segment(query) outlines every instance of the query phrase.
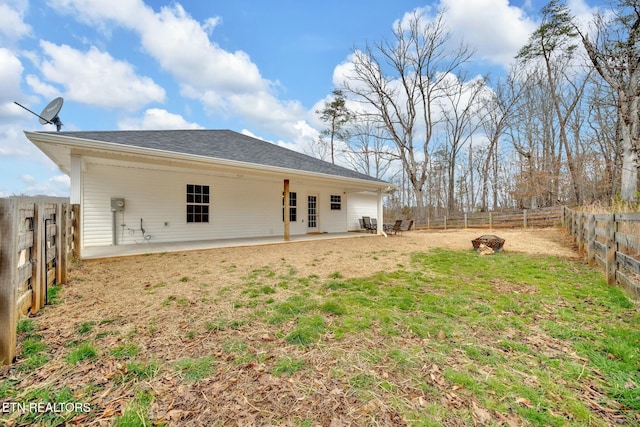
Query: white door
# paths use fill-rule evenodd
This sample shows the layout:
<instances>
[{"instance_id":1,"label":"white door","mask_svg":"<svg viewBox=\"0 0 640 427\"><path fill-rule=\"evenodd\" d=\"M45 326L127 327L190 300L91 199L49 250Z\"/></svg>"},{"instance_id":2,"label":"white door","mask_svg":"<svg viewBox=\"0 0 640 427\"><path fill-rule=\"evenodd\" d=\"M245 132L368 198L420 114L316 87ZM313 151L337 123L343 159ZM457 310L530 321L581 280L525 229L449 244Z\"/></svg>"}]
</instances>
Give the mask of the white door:
<instances>
[{"instance_id":1,"label":"white door","mask_svg":"<svg viewBox=\"0 0 640 427\"><path fill-rule=\"evenodd\" d=\"M318 195L316 194L308 194L307 217L307 224L308 232L317 232L319 229L319 218Z\"/></svg>"}]
</instances>

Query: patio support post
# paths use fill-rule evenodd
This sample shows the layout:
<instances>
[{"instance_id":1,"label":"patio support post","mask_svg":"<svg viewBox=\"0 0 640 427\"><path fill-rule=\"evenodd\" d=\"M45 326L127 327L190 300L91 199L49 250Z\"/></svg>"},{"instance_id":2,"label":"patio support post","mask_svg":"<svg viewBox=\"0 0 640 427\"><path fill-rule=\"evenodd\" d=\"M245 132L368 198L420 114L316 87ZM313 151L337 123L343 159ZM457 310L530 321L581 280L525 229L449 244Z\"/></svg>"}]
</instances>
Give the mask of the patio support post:
<instances>
[{"instance_id":1,"label":"patio support post","mask_svg":"<svg viewBox=\"0 0 640 427\"><path fill-rule=\"evenodd\" d=\"M290 240L290 199L289 195L290 191L290 183L288 179L285 179L284 182L284 238L285 242Z\"/></svg>"},{"instance_id":2,"label":"patio support post","mask_svg":"<svg viewBox=\"0 0 640 427\"><path fill-rule=\"evenodd\" d=\"M71 181L70 202L72 204L81 204L82 179L82 157L75 155L71 155L70 174Z\"/></svg>"},{"instance_id":3,"label":"patio support post","mask_svg":"<svg viewBox=\"0 0 640 427\"><path fill-rule=\"evenodd\" d=\"M380 187L377 191L377 218L378 216L377 225L377 231L376 229L377 234L382 234L386 236L386 233L384 233L383 224L384 220L383 215L383 198L382 191L383 191Z\"/></svg>"},{"instance_id":4,"label":"patio support post","mask_svg":"<svg viewBox=\"0 0 640 427\"><path fill-rule=\"evenodd\" d=\"M18 255L18 230L19 226L18 211L19 204L16 198L0 199L0 234L2 238L0 242L0 356L0 365L12 364L16 356L16 345L17 337L16 333L18 314L16 303L16 290Z\"/></svg>"}]
</instances>

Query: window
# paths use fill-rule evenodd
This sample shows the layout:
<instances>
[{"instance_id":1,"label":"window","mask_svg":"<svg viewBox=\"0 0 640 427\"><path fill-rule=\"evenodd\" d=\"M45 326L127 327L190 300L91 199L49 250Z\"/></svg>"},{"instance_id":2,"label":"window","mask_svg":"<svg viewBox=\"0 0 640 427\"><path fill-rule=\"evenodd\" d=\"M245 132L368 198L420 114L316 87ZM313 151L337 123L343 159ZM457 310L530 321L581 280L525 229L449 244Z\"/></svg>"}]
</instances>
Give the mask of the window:
<instances>
[{"instance_id":1,"label":"window","mask_svg":"<svg viewBox=\"0 0 640 427\"><path fill-rule=\"evenodd\" d=\"M289 221L293 222L297 221L297 192L289 192ZM282 214L282 221L284 222L285 217L284 206L284 191L282 194L282 207L283 205Z\"/></svg>"},{"instance_id":2,"label":"window","mask_svg":"<svg viewBox=\"0 0 640 427\"><path fill-rule=\"evenodd\" d=\"M186 189L186 203L187 223L209 223L210 186L205 185L199 185L187 184Z\"/></svg>"},{"instance_id":3,"label":"window","mask_svg":"<svg viewBox=\"0 0 640 427\"><path fill-rule=\"evenodd\" d=\"M339 195L331 195L330 198L330 209L333 210L341 210L341 196Z\"/></svg>"}]
</instances>

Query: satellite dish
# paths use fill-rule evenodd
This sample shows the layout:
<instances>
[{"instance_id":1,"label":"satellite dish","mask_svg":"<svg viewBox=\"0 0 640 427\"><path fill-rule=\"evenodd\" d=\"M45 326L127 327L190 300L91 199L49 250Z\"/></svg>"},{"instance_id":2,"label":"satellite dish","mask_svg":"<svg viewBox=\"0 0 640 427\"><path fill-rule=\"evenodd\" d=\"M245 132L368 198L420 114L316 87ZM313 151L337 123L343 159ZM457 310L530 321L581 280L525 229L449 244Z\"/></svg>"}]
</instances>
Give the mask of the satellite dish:
<instances>
[{"instance_id":1,"label":"satellite dish","mask_svg":"<svg viewBox=\"0 0 640 427\"><path fill-rule=\"evenodd\" d=\"M58 116L63 104L63 97L57 97L48 104L41 112L39 120L40 124L52 123L61 126L62 124Z\"/></svg>"},{"instance_id":2,"label":"satellite dish","mask_svg":"<svg viewBox=\"0 0 640 427\"><path fill-rule=\"evenodd\" d=\"M14 103L26 110L39 117L40 124L55 124L57 131L60 131L63 124L60 119L58 115L63 105L64 101L62 97L57 97L48 104L42 111L39 115L29 109L14 101Z\"/></svg>"}]
</instances>

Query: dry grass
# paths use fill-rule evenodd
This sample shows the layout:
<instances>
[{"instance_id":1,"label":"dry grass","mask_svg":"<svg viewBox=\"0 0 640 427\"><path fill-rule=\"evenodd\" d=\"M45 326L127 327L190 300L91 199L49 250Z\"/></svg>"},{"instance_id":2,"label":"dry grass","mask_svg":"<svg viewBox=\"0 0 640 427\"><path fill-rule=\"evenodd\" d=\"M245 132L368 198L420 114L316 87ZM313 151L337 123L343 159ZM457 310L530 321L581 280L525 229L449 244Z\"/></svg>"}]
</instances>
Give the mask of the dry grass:
<instances>
[{"instance_id":1,"label":"dry grass","mask_svg":"<svg viewBox=\"0 0 640 427\"><path fill-rule=\"evenodd\" d=\"M83 262L70 273L70 282L60 291L63 303L46 308L35 320L50 357L41 367L25 372L18 366L0 369L2 376L18 383L20 398L27 399L30 391L65 384L82 399L89 398L95 413L76 415L74 422L98 425L144 425L125 422L125 415L135 417L136 404L143 408L141 420L162 420L169 425L205 425L213 421L221 425L244 425L272 423L304 425L406 424L402 408L407 405L432 413L434 419L449 419L476 422L489 420L496 425L516 425L522 421L518 416L486 411L445 376L445 370L463 366L454 354L432 355L430 364L416 364L417 354L428 339L437 347L438 340L447 340L447 330L419 336L400 337L354 332L358 326L351 325L350 333L338 336L340 329L332 311L341 307L325 307L325 317L282 315L288 301L297 300L296 311L317 298L311 289L326 281L364 277L409 268L412 253L438 248L471 250L471 240L483 234L496 234L506 239L505 252L577 258L566 236L557 229L529 230L483 230L411 232L389 238L370 237L151 255ZM293 333L314 332L314 322L325 322L322 345L287 345ZM444 390L440 402L425 401L425 392L410 382L407 369L418 370L431 387ZM92 342L99 355L72 365L64 358L75 345L85 340ZM491 284L497 293L515 292L523 294L536 291L527 285L496 280ZM542 346L550 351L560 344L550 339ZM385 326L374 323L367 326L375 331ZM572 362L583 363L578 356ZM14 418L9 425L21 422Z\"/></svg>"}]
</instances>

